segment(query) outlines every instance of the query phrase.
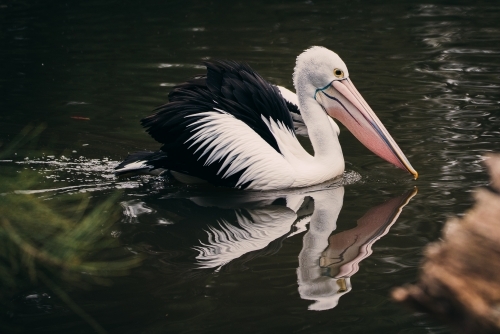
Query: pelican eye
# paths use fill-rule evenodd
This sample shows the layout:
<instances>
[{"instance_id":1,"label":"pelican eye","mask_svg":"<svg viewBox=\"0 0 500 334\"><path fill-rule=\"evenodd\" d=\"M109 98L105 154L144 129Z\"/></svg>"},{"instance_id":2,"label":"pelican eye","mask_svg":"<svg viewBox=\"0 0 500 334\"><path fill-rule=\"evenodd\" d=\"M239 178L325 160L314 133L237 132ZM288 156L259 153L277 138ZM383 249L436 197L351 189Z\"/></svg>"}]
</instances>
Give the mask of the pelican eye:
<instances>
[{"instance_id":1,"label":"pelican eye","mask_svg":"<svg viewBox=\"0 0 500 334\"><path fill-rule=\"evenodd\" d=\"M344 77L344 73L341 69L335 68L333 72L336 77L338 78L342 78Z\"/></svg>"}]
</instances>

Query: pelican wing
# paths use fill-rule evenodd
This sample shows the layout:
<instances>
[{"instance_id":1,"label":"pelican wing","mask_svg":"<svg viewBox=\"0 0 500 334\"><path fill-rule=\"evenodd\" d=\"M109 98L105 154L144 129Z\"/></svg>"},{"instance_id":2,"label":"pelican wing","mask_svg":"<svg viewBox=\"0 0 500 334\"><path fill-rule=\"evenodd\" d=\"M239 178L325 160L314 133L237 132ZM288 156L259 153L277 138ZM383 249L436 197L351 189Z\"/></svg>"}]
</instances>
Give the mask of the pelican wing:
<instances>
[{"instance_id":1,"label":"pelican wing","mask_svg":"<svg viewBox=\"0 0 500 334\"><path fill-rule=\"evenodd\" d=\"M155 114L145 118L141 122L151 136L159 142L165 144L172 139L166 131L174 112L181 117L217 109L225 111L246 124L269 144L279 152L279 148L273 135L263 118L270 119L287 127L290 131L294 133L294 125L286 103L277 87L269 83L246 64L233 61L204 62L207 67L207 75L199 76L177 86L170 92L169 97L170 102L157 108Z\"/></svg>"},{"instance_id":2,"label":"pelican wing","mask_svg":"<svg viewBox=\"0 0 500 334\"><path fill-rule=\"evenodd\" d=\"M293 122L285 102L278 89L264 80L247 65L231 61L206 62L207 75L197 77L175 87L169 95L169 103L158 107L155 114L144 118L141 122L151 136L163 145L160 150L166 154L161 157L161 167L201 178L215 184L241 188L253 188L282 187L293 182L282 175L292 175L279 147L279 135L295 137ZM273 184L277 182L285 184Z\"/></svg>"}]
</instances>

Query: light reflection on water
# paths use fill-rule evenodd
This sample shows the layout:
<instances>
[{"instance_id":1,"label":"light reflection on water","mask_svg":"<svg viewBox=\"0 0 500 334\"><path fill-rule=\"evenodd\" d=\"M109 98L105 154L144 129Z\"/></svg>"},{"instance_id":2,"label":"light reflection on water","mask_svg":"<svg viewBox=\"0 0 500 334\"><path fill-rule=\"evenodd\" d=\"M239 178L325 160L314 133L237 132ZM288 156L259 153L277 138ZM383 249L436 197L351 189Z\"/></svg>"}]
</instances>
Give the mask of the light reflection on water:
<instances>
[{"instance_id":1,"label":"light reflection on water","mask_svg":"<svg viewBox=\"0 0 500 334\"><path fill-rule=\"evenodd\" d=\"M18 2L0 5L0 145L9 142L29 121L48 125L37 146L0 162L0 171L7 173L28 169L42 176L40 183L29 189L18 189L18 195L29 194L57 201L59 196L88 191L97 203L119 188L123 195L116 204L124 212L113 228L112 237L118 238L129 251L148 255L144 265L128 278L116 279L112 287L74 293L74 298L111 332L137 332L145 329L171 332L366 332L436 333L446 330L427 319L412 316L386 300L390 287L414 280L422 249L429 242L438 239L443 222L450 214L464 212L471 203L470 193L475 187L488 184L481 161L484 152L499 151L500 117L500 7L495 3L449 5L449 2L255 2L249 8L237 2L190 2L139 5L131 2L117 4L111 1L44 5ZM220 207L200 206L194 198L201 197L207 189L187 187L152 177L119 181L112 176L112 166L133 150L156 149L157 145L142 130L137 121L164 102L171 86L203 71L200 65L204 59L231 58L247 61L267 79L291 89L293 62L300 51L312 45L322 45L337 51L345 61L359 90L389 130L421 177L415 182L366 150L343 128L340 137L349 172L362 178L344 185L343 206L331 237L357 229L355 223L366 212L416 185L419 191L384 238L373 245L373 254L360 262L359 271L350 279L353 289L343 295L338 306L325 312L307 312L312 303L298 291L299 256L310 231L310 217L316 203L310 198L298 212L290 209L281 199L274 203L263 196L256 208L273 207L273 214L285 211L298 217L292 222L277 224L275 233L261 237L260 223L250 224L246 206ZM20 319L30 329L65 332L59 328L86 328L80 320L67 317L63 305L49 305L43 291L28 292L26 300L50 317L34 316ZM251 252L243 253L245 247L232 243L241 252L219 259L201 261L199 248L208 245L208 233L259 237ZM239 197L213 190L214 197ZM42 151L57 158L43 158ZM339 290L350 290L347 282ZM27 304L27 313L36 314ZM134 325L123 318L135 319Z\"/></svg>"}]
</instances>

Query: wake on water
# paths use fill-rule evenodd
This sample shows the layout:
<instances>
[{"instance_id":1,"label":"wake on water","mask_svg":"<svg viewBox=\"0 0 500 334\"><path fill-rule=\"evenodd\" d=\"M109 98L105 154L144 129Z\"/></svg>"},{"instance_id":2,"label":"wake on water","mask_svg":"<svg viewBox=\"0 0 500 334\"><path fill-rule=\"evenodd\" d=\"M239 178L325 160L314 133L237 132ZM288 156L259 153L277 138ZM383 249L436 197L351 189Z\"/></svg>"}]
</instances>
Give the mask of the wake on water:
<instances>
[{"instance_id":1,"label":"wake on water","mask_svg":"<svg viewBox=\"0 0 500 334\"><path fill-rule=\"evenodd\" d=\"M15 194L41 194L45 193L68 194L101 191L115 189L132 189L154 184L155 190L159 190L172 183L168 177L161 177L145 175L138 176L127 179L119 178L114 175L114 167L120 163L108 158L96 159L92 159L81 156L77 158L68 158L64 156L57 158L54 156L46 156L46 157L30 159L26 158L18 161L14 160L0 160L0 167L13 167L20 170L29 170L38 174L41 178L39 183L36 189L19 189L14 191ZM349 185L361 181L362 177L360 174L354 171L345 171L340 185Z\"/></svg>"}]
</instances>

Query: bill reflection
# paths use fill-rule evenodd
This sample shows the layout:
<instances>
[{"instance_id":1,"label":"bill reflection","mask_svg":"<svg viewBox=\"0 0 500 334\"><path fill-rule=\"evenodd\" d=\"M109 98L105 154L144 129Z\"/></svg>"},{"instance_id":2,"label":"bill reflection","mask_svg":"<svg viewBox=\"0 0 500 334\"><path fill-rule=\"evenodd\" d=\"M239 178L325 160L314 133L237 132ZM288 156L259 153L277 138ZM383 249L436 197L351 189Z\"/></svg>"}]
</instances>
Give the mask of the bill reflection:
<instances>
[{"instance_id":1,"label":"bill reflection","mask_svg":"<svg viewBox=\"0 0 500 334\"><path fill-rule=\"evenodd\" d=\"M357 222L357 226L349 230L334 234L337 220L342 205L343 189L339 189L334 193L319 193L314 196L315 209L311 219L310 227L303 239L303 248L299 255L299 265L297 272L300 294L303 299L315 301L307 308L318 311L330 309L336 307L341 296L352 290L351 278L359 269L359 263L372 254L372 247L375 242L388 233L391 227L397 220L403 208L416 193L416 189L389 200L369 210ZM329 203L336 203L330 206ZM331 201L335 198L336 202Z\"/></svg>"}]
</instances>

